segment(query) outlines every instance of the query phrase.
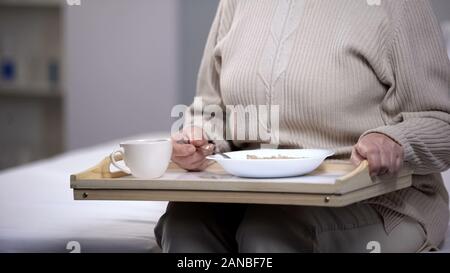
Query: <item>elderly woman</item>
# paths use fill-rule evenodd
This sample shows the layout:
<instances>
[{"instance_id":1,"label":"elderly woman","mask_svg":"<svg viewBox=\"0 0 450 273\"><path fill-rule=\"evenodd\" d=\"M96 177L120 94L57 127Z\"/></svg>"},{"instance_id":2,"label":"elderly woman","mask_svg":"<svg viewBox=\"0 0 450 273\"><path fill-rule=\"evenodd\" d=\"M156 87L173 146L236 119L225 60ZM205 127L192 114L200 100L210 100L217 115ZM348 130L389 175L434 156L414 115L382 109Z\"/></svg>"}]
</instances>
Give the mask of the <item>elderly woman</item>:
<instances>
[{"instance_id":1,"label":"elderly woman","mask_svg":"<svg viewBox=\"0 0 450 273\"><path fill-rule=\"evenodd\" d=\"M372 240L378 242L382 252L416 252L438 248L444 237L449 219L448 198L440 173L450 166L450 64L444 48L439 27L429 2L424 0L383 0L379 1L359 0L222 0L209 36L199 74L197 96L201 97L206 105L279 105L279 145L285 148L323 148L336 150L336 159L350 159L355 165L367 158L372 176L395 175L405 162L414 171L412 187L341 208L264 205L181 203L170 203L155 230L158 241L164 252L368 252L367 247ZM196 139L185 145L174 142L173 161L187 170L201 170L207 166L206 156L211 145L221 151L243 148L254 145L254 141L217 141L208 145L207 139ZM205 133L209 139L218 139Z\"/></svg>"}]
</instances>

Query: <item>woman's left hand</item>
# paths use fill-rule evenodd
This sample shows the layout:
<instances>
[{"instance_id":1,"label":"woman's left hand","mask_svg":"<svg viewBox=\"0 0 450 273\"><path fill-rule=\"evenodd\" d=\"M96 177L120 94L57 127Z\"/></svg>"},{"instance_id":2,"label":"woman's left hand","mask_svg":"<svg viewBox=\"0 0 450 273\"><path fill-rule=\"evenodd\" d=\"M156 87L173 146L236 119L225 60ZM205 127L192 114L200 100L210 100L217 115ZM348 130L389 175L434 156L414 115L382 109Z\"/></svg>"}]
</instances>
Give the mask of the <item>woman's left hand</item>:
<instances>
[{"instance_id":1,"label":"woman's left hand","mask_svg":"<svg viewBox=\"0 0 450 273\"><path fill-rule=\"evenodd\" d=\"M369 171L371 176L382 176L380 175L396 176L402 167L403 166L404 154L402 146L384 134L376 133L370 133L361 138L357 144L353 148L351 158L351 162L356 165L358 165L367 158L369 166Z\"/></svg>"}]
</instances>

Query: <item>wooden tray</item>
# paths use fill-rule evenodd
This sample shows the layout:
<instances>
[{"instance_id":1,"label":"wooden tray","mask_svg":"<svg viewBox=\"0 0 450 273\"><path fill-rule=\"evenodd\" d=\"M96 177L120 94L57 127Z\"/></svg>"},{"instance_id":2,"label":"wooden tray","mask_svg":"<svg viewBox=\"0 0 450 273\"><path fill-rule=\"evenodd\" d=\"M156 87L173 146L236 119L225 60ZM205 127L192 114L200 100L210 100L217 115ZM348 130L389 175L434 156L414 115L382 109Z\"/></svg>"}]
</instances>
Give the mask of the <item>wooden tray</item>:
<instances>
[{"instance_id":1,"label":"wooden tray","mask_svg":"<svg viewBox=\"0 0 450 273\"><path fill-rule=\"evenodd\" d=\"M403 169L396 178L386 178L378 177L372 180L369 174L367 161L363 161L356 169L348 162L326 161L311 174L299 177L274 179L252 179L236 177L226 173L218 164L214 163L202 172L188 172L181 169L171 163L166 173L160 178L149 180L138 179L121 172L110 172L111 163L108 156L96 166L84 172L71 176L71 187L74 192L74 200L113 200L207 202L300 205L338 207L347 205L404 188L411 186L411 170Z\"/></svg>"}]
</instances>

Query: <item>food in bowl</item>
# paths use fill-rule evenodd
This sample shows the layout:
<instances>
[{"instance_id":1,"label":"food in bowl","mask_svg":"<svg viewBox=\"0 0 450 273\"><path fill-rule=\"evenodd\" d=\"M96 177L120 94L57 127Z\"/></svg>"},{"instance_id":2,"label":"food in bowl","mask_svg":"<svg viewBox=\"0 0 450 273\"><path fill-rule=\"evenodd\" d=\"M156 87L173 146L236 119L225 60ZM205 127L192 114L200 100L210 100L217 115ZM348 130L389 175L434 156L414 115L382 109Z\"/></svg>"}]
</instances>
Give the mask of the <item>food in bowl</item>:
<instances>
[{"instance_id":1,"label":"food in bowl","mask_svg":"<svg viewBox=\"0 0 450 273\"><path fill-rule=\"evenodd\" d=\"M307 158L305 157L293 157L281 155L280 154L276 156L262 157L254 155L247 155L246 158L250 160L268 159L298 159Z\"/></svg>"}]
</instances>

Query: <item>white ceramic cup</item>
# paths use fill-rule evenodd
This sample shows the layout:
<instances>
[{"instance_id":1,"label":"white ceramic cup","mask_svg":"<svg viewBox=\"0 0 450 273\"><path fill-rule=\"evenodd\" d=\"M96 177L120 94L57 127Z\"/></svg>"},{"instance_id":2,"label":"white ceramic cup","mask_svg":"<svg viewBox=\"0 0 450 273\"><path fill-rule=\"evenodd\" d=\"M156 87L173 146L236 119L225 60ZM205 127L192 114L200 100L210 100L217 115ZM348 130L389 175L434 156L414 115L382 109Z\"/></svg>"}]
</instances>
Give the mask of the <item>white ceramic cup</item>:
<instances>
[{"instance_id":1,"label":"white ceramic cup","mask_svg":"<svg viewBox=\"0 0 450 273\"><path fill-rule=\"evenodd\" d=\"M172 152L172 144L170 139L159 139L155 140L151 139L144 139L140 140L133 140L120 143L121 149L113 151L110 156L111 162L115 167L124 172L132 175L137 178L150 179L159 177L163 175L167 169L169 164ZM116 154L122 154L124 162L126 166L122 166L118 164L115 158Z\"/></svg>"}]
</instances>

